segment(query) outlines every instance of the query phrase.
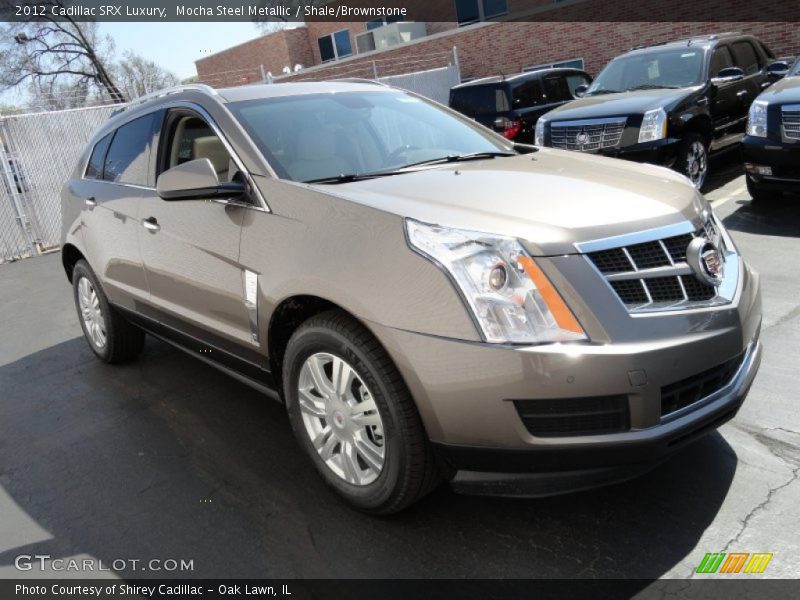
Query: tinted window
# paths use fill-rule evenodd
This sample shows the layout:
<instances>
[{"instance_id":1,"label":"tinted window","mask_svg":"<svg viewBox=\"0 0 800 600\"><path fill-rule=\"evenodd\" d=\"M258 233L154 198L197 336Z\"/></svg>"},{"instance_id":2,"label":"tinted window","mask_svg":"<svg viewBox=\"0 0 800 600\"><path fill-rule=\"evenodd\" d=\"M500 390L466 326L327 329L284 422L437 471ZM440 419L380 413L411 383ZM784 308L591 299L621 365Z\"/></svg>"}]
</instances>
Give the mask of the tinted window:
<instances>
[{"instance_id":1,"label":"tinted window","mask_svg":"<svg viewBox=\"0 0 800 600\"><path fill-rule=\"evenodd\" d=\"M710 64L710 77L717 77L720 72L724 69L729 68L734 66L733 59L727 46L722 46L715 49Z\"/></svg>"},{"instance_id":2,"label":"tinted window","mask_svg":"<svg viewBox=\"0 0 800 600\"><path fill-rule=\"evenodd\" d=\"M572 97L574 97L576 88L581 85L585 85L587 86L591 83L588 77L578 74L572 74L566 76L566 82L570 93Z\"/></svg>"},{"instance_id":3,"label":"tinted window","mask_svg":"<svg viewBox=\"0 0 800 600\"><path fill-rule=\"evenodd\" d=\"M488 114L509 111L508 98L505 89L500 86L487 85L485 86L470 86L453 90L451 94L450 104L452 108L467 115L472 116Z\"/></svg>"},{"instance_id":4,"label":"tinted window","mask_svg":"<svg viewBox=\"0 0 800 600\"><path fill-rule=\"evenodd\" d=\"M152 113L134 120L118 129L111 144L106 157L103 178L108 181L141 185L148 185L148 170L150 151L150 144L153 132L153 125L156 113Z\"/></svg>"},{"instance_id":5,"label":"tinted window","mask_svg":"<svg viewBox=\"0 0 800 600\"><path fill-rule=\"evenodd\" d=\"M746 75L751 75L757 73L761 67L755 50L749 42L744 41L734 43L732 47L736 65L742 69Z\"/></svg>"},{"instance_id":6,"label":"tinted window","mask_svg":"<svg viewBox=\"0 0 800 600\"><path fill-rule=\"evenodd\" d=\"M318 43L319 47L321 60L324 62L326 61L333 60L335 56L332 36L326 36L318 39Z\"/></svg>"},{"instance_id":7,"label":"tinted window","mask_svg":"<svg viewBox=\"0 0 800 600\"><path fill-rule=\"evenodd\" d=\"M339 57L350 55L352 51L349 32L348 30L344 30L334 33L333 35L336 47L337 55Z\"/></svg>"},{"instance_id":8,"label":"tinted window","mask_svg":"<svg viewBox=\"0 0 800 600\"><path fill-rule=\"evenodd\" d=\"M514 88L512 92L512 100L514 108L526 108L544 103L541 87L538 80L532 80L521 84Z\"/></svg>"},{"instance_id":9,"label":"tinted window","mask_svg":"<svg viewBox=\"0 0 800 600\"><path fill-rule=\"evenodd\" d=\"M548 103L560 102L567 101L572 99L572 95L563 76L551 76L544 79L543 81L546 99Z\"/></svg>"},{"instance_id":10,"label":"tinted window","mask_svg":"<svg viewBox=\"0 0 800 600\"><path fill-rule=\"evenodd\" d=\"M85 178L90 179L102 179L103 175L103 165L108 147L113 134L109 134L100 140L95 146L93 150L86 169Z\"/></svg>"}]
</instances>

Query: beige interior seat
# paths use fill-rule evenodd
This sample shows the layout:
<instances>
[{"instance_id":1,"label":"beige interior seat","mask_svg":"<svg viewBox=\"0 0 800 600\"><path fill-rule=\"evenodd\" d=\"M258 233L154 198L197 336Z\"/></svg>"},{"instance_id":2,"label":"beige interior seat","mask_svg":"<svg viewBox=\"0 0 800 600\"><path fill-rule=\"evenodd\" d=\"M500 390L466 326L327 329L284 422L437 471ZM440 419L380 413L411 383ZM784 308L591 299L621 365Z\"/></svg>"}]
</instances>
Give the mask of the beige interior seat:
<instances>
[{"instance_id":1,"label":"beige interior seat","mask_svg":"<svg viewBox=\"0 0 800 600\"><path fill-rule=\"evenodd\" d=\"M288 166L289 175L296 181L302 181L345 174L351 172L351 168L347 161L337 154L337 148L336 139L332 131L324 129L307 129L298 133L295 150L295 160Z\"/></svg>"},{"instance_id":2,"label":"beige interior seat","mask_svg":"<svg viewBox=\"0 0 800 600\"><path fill-rule=\"evenodd\" d=\"M207 158L210 160L219 178L220 182L229 182L230 156L222 141L215 135L195 138L192 143L192 159Z\"/></svg>"}]
</instances>

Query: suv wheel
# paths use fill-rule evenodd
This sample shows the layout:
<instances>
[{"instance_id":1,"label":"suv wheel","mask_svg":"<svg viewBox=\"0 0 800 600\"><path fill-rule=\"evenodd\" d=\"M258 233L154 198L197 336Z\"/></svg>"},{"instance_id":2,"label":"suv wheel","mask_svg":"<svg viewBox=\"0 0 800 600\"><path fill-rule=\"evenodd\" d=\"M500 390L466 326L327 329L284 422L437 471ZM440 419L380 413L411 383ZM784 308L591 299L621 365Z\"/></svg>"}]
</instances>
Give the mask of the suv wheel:
<instances>
[{"instance_id":1,"label":"suv wheel","mask_svg":"<svg viewBox=\"0 0 800 600\"><path fill-rule=\"evenodd\" d=\"M354 507L373 514L388 514L396 512L416 501L433 489L438 481L438 472L419 416L412 398L395 366L378 342L363 326L339 311L330 311L313 317L298 328L289 341L283 365L284 392L291 423L296 437L328 485Z\"/></svg>"},{"instance_id":2,"label":"suv wheel","mask_svg":"<svg viewBox=\"0 0 800 600\"><path fill-rule=\"evenodd\" d=\"M103 361L109 363L119 363L136 357L142 350L144 343L144 332L127 321L110 305L96 277L86 261L80 260L75 265L72 276L75 303L85 338L93 352Z\"/></svg>"},{"instance_id":3,"label":"suv wheel","mask_svg":"<svg viewBox=\"0 0 800 600\"><path fill-rule=\"evenodd\" d=\"M778 200L782 197L781 193L774 190L767 190L761 187L747 175L745 176L746 182L748 192L755 203L762 204Z\"/></svg>"},{"instance_id":4,"label":"suv wheel","mask_svg":"<svg viewBox=\"0 0 800 600\"><path fill-rule=\"evenodd\" d=\"M694 133L688 135L684 140L678 153L678 158L676 164L676 168L683 174L690 179L699 191L705 183L708 172L708 145L705 139L699 134Z\"/></svg>"}]
</instances>

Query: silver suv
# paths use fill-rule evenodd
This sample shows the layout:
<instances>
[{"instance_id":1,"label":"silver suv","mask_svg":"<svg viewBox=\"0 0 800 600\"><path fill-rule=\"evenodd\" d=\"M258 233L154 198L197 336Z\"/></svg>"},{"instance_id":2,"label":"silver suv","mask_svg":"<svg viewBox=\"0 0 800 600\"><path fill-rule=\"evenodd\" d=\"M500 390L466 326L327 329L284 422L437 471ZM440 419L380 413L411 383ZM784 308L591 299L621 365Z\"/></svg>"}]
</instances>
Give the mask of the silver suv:
<instances>
[{"instance_id":1,"label":"silver suv","mask_svg":"<svg viewBox=\"0 0 800 600\"><path fill-rule=\"evenodd\" d=\"M663 168L516 144L448 109L411 93L371 83L332 82L283 84L215 90L201 86L185 86L132 105L99 128L63 190L63 261L88 345L101 360L117 364L140 353L146 332L169 342L285 403L297 439L327 484L361 511L384 514L401 510L447 479L458 492L537 496L585 488L633 477L736 414L759 366L761 309L758 277L742 259L724 227L687 178Z\"/></svg>"}]
</instances>

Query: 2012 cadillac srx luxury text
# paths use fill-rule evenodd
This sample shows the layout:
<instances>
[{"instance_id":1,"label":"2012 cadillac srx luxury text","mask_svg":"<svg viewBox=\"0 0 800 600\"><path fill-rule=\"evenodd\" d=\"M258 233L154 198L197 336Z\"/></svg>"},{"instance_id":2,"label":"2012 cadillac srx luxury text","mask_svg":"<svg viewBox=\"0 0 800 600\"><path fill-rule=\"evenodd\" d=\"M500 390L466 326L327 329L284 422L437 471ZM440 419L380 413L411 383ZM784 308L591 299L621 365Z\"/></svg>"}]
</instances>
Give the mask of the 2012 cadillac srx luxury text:
<instances>
[{"instance_id":1,"label":"2012 cadillac srx luxury text","mask_svg":"<svg viewBox=\"0 0 800 600\"><path fill-rule=\"evenodd\" d=\"M218 90L191 84L140 100L109 119L90 141L63 192L63 262L88 345L108 364L132 359L142 350L146 331L284 402L298 442L328 485L353 506L378 515L399 511L447 479L458 492L526 496L555 494L620 481L645 471L735 415L750 388L760 362L761 305L758 276L742 258L722 223L688 179L666 168L581 153L516 144L457 113L417 95L375 83L345 81L252 86Z\"/></svg>"}]
</instances>

